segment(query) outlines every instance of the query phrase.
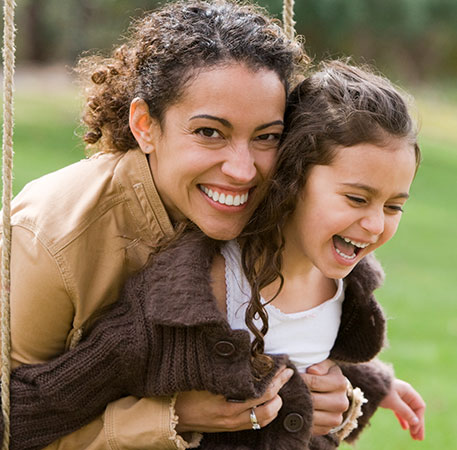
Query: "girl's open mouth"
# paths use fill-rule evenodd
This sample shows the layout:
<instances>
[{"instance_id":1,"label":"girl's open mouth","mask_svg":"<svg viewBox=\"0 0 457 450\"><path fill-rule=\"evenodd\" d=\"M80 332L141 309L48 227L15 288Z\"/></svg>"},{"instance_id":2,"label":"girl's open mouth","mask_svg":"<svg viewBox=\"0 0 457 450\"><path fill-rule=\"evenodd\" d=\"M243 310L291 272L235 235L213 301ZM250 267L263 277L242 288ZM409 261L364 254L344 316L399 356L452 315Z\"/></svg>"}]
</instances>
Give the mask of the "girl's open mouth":
<instances>
[{"instance_id":1,"label":"girl's open mouth","mask_svg":"<svg viewBox=\"0 0 457 450\"><path fill-rule=\"evenodd\" d=\"M370 244L354 241L348 238L337 235L333 235L333 242L335 250L341 257L347 260L351 260L355 259L360 251L368 246Z\"/></svg>"}]
</instances>

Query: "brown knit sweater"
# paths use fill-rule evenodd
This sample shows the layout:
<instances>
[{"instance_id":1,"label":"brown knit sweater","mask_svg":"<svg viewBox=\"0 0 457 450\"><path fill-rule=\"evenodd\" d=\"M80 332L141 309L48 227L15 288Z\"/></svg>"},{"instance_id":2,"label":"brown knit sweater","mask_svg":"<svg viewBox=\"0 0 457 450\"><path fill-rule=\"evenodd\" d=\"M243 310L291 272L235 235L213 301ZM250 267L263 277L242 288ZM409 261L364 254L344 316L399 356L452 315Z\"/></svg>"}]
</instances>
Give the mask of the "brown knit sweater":
<instances>
[{"instance_id":1,"label":"brown knit sweater","mask_svg":"<svg viewBox=\"0 0 457 450\"><path fill-rule=\"evenodd\" d=\"M274 371L260 381L252 377L250 366L250 338L245 330L232 330L226 320L217 308L210 284L209 274L212 261L219 248L219 243L196 233L188 235L178 243L155 256L148 268L128 281L120 299L95 325L76 348L45 364L22 366L13 371L11 382L11 450L39 449L88 423L103 411L108 403L125 395L143 397L172 394L180 391L205 390L239 400L261 396L273 376ZM384 340L384 316L372 293L382 280L381 272L367 257L348 275L340 330L330 357L342 363L343 370L355 386L361 387L369 400L353 439L368 420L390 387L390 374L373 364L354 364L371 360L382 347ZM331 436L311 438L312 412L311 394L296 370L292 378L280 392L284 403L279 415L272 423L258 431L205 434L200 447L204 449L325 450L338 446L337 440ZM276 367L289 360L285 355L274 355Z\"/></svg>"}]
</instances>

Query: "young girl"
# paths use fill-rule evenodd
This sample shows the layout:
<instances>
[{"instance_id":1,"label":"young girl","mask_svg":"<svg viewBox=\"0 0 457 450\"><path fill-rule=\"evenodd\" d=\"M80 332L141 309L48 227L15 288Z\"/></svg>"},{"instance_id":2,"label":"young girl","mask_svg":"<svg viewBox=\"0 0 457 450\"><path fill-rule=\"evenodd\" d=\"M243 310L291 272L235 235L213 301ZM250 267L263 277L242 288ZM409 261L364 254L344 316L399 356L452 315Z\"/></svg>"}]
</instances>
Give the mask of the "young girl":
<instances>
[{"instance_id":1,"label":"young girl","mask_svg":"<svg viewBox=\"0 0 457 450\"><path fill-rule=\"evenodd\" d=\"M285 363L294 368L294 375L281 391L283 405L277 418L266 427L257 423L255 409L251 410L252 431L205 434L198 448L275 449L326 449L338 446L341 435L335 432L323 437L311 437L312 403L310 393L299 372L330 355L368 396L358 428L348 437L353 440L380 403L401 415L405 407L414 410L419 422L412 436L422 438L424 403L411 387L391 380L376 364L358 364L369 361L381 350L384 340L384 317L371 292L380 284L382 273L369 254L394 236L420 160L415 129L403 99L386 80L359 69L336 62L324 66L295 89L287 115L287 125L277 170L269 193L248 228L241 250L235 240L224 244L191 230L155 256L148 268L128 281L121 298L95 325L75 349L46 364L19 367L12 376L12 417L27 418L15 438L19 448L36 448L83 425L101 411L108 402L127 394L138 396L165 395L188 390L208 390L237 402L261 395L280 366ZM224 135L215 128L205 128L205 136L216 144ZM214 192L205 193L214 200Z\"/></svg>"}]
</instances>

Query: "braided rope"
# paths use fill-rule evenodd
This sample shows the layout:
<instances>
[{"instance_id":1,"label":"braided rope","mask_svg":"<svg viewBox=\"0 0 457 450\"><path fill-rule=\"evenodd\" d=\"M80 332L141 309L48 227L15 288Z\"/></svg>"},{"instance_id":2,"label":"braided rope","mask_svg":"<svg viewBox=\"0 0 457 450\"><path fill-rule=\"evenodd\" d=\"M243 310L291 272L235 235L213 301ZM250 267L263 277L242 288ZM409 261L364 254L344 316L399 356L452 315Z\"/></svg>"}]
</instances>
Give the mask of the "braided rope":
<instances>
[{"instance_id":1,"label":"braided rope","mask_svg":"<svg viewBox=\"0 0 457 450\"><path fill-rule=\"evenodd\" d=\"M14 14L15 4L14 0L4 0L3 64L3 102L4 106L3 117L3 161L2 174L3 188L2 199L3 207L1 275L1 367L1 390L2 410L4 425L4 430L2 450L8 450L10 437L10 372L11 368L10 357L11 340L10 335L10 308L9 304L10 282L11 227L12 172L13 158L13 127L14 123L13 110L14 77L15 55L15 35Z\"/></svg>"},{"instance_id":2,"label":"braided rope","mask_svg":"<svg viewBox=\"0 0 457 450\"><path fill-rule=\"evenodd\" d=\"M291 40L293 40L295 35L294 7L295 0L284 0L283 7L283 25L284 31L287 37Z\"/></svg>"}]
</instances>

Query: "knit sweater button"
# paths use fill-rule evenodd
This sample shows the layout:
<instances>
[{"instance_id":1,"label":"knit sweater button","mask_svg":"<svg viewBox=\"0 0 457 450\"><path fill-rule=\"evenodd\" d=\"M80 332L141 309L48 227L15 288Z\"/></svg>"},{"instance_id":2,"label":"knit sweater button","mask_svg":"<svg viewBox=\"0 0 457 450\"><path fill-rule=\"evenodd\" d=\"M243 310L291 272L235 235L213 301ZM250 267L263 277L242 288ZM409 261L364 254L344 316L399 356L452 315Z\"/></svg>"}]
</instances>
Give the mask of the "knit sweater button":
<instances>
[{"instance_id":1,"label":"knit sweater button","mask_svg":"<svg viewBox=\"0 0 457 450\"><path fill-rule=\"evenodd\" d=\"M227 357L232 355L235 351L235 347L231 342L227 341L221 341L223 340L219 341L215 344L213 349L216 354L220 356Z\"/></svg>"},{"instance_id":2,"label":"knit sweater button","mask_svg":"<svg viewBox=\"0 0 457 450\"><path fill-rule=\"evenodd\" d=\"M304 419L303 418L300 414L296 413L289 413L285 418L283 422L283 425L286 430L287 431L292 433L300 431L303 427L304 423Z\"/></svg>"}]
</instances>

